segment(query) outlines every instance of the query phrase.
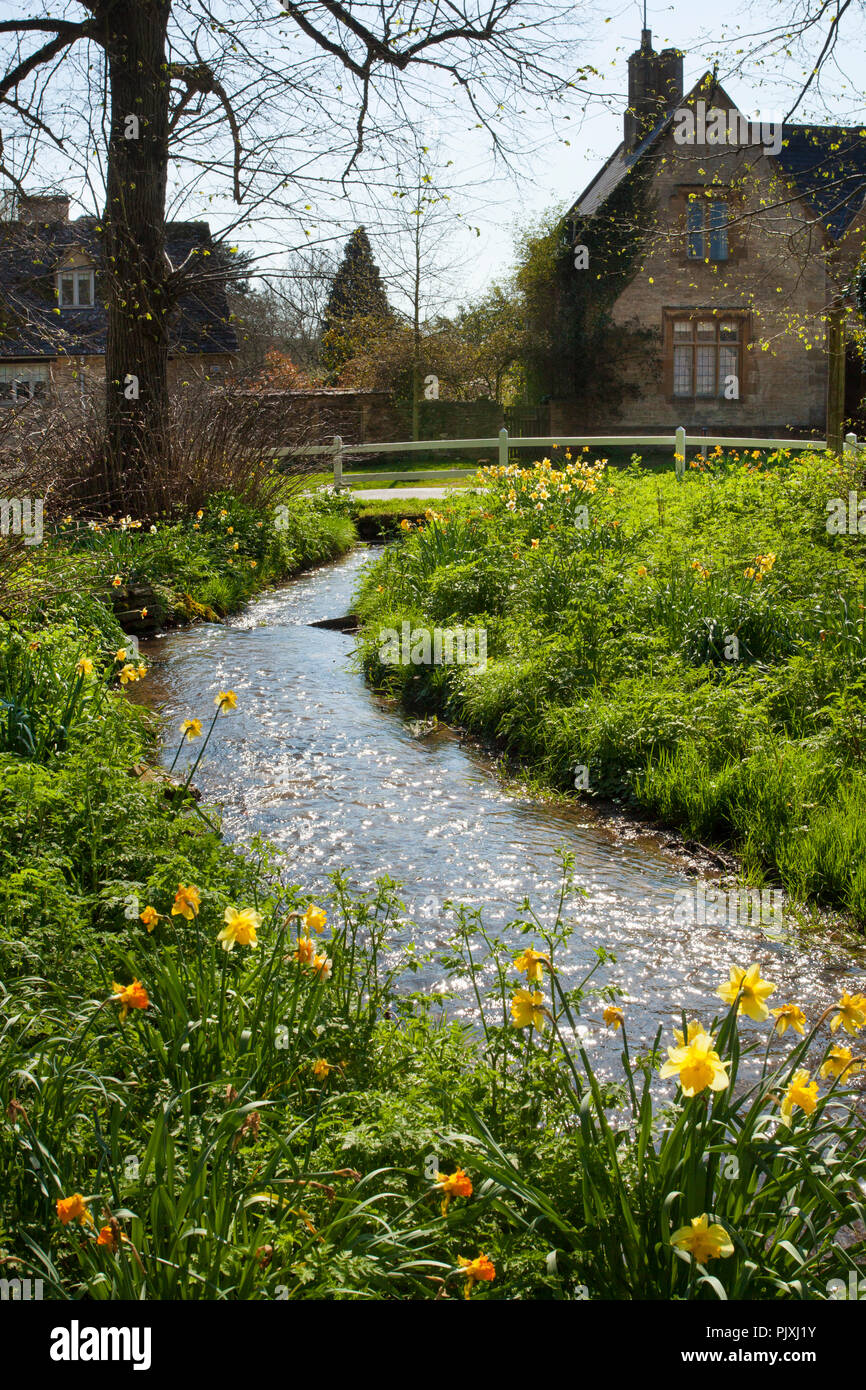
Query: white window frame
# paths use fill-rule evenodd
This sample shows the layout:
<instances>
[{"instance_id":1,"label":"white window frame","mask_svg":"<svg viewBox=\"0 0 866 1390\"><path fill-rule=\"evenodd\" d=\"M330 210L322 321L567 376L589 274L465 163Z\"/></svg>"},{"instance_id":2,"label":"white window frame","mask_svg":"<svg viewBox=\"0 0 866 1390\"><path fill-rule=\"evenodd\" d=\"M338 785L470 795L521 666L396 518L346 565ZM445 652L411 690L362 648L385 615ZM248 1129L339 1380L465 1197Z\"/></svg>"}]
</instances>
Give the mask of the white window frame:
<instances>
[{"instance_id":1,"label":"white window frame","mask_svg":"<svg viewBox=\"0 0 866 1390\"><path fill-rule=\"evenodd\" d=\"M46 399L50 391L51 381L50 363L40 362L0 362L0 388L8 386L12 388L8 397L0 391L0 408L9 408L28 400ZM37 386L43 386L43 391L36 391Z\"/></svg>"},{"instance_id":2,"label":"white window frame","mask_svg":"<svg viewBox=\"0 0 866 1390\"><path fill-rule=\"evenodd\" d=\"M60 270L57 274L56 292L60 309L91 309L95 307L95 275L94 268L89 266L70 266ZM87 277L89 289L89 300L85 303L80 303L80 278ZM73 298L71 302L64 301L63 292L63 281L72 278Z\"/></svg>"}]
</instances>

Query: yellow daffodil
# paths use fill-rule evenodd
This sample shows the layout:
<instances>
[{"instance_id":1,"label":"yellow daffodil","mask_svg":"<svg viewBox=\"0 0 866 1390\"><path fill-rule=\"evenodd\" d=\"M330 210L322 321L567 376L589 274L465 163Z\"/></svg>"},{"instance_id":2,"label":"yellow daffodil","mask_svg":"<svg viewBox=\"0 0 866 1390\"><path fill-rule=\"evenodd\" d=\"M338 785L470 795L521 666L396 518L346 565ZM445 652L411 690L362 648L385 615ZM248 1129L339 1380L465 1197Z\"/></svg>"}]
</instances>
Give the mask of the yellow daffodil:
<instances>
[{"instance_id":1,"label":"yellow daffodil","mask_svg":"<svg viewBox=\"0 0 866 1390\"><path fill-rule=\"evenodd\" d=\"M488 1257L482 1252L474 1261L459 1255L458 1262L466 1278L465 1297L470 1298L472 1289L475 1283L481 1281L489 1282L495 1278L495 1267Z\"/></svg>"},{"instance_id":2,"label":"yellow daffodil","mask_svg":"<svg viewBox=\"0 0 866 1390\"><path fill-rule=\"evenodd\" d=\"M93 662L90 658L82 657L77 661L75 669L77 674L82 677L92 674L93 670Z\"/></svg>"},{"instance_id":3,"label":"yellow daffodil","mask_svg":"<svg viewBox=\"0 0 866 1390\"><path fill-rule=\"evenodd\" d=\"M531 1026L540 1030L544 1028L545 1020L545 1012L543 1006L543 995L537 991L533 992L527 989L518 989L514 995L511 1003L512 1025L519 1028Z\"/></svg>"},{"instance_id":4,"label":"yellow daffodil","mask_svg":"<svg viewBox=\"0 0 866 1390\"><path fill-rule=\"evenodd\" d=\"M214 702L220 712L225 712L233 710L237 704L237 695L232 690L227 691L220 691L215 698Z\"/></svg>"},{"instance_id":5,"label":"yellow daffodil","mask_svg":"<svg viewBox=\"0 0 866 1390\"><path fill-rule=\"evenodd\" d=\"M185 719L180 726L180 731L187 741L192 741L201 736L202 730L202 724L200 720L196 719Z\"/></svg>"},{"instance_id":6,"label":"yellow daffodil","mask_svg":"<svg viewBox=\"0 0 866 1390\"><path fill-rule=\"evenodd\" d=\"M171 911L171 915L182 915L185 919L190 920L198 913L200 906L200 892L194 885L186 885L180 884L177 890Z\"/></svg>"},{"instance_id":7,"label":"yellow daffodil","mask_svg":"<svg viewBox=\"0 0 866 1390\"><path fill-rule=\"evenodd\" d=\"M525 973L529 982L536 983L542 979L542 964L550 965L549 957L530 948L526 948L514 961L514 965L518 972Z\"/></svg>"},{"instance_id":8,"label":"yellow daffodil","mask_svg":"<svg viewBox=\"0 0 866 1390\"><path fill-rule=\"evenodd\" d=\"M87 1203L81 1193L74 1193L70 1197L58 1199L56 1205L57 1216L64 1225L76 1219L80 1224L92 1223L92 1217L89 1211Z\"/></svg>"},{"instance_id":9,"label":"yellow daffodil","mask_svg":"<svg viewBox=\"0 0 866 1390\"><path fill-rule=\"evenodd\" d=\"M331 959L324 955L315 954L311 963L311 968L321 981L325 981L330 978L332 970L332 963Z\"/></svg>"},{"instance_id":10,"label":"yellow daffodil","mask_svg":"<svg viewBox=\"0 0 866 1390\"><path fill-rule=\"evenodd\" d=\"M122 1241L129 1239L121 1229L120 1223L112 1217L109 1223L100 1230L99 1236L96 1237L96 1245L103 1245L115 1256L120 1249Z\"/></svg>"},{"instance_id":11,"label":"yellow daffodil","mask_svg":"<svg viewBox=\"0 0 866 1390\"><path fill-rule=\"evenodd\" d=\"M134 682L139 679L138 670L131 664L128 663L124 665L119 673L119 679L124 686L129 683Z\"/></svg>"},{"instance_id":12,"label":"yellow daffodil","mask_svg":"<svg viewBox=\"0 0 866 1390\"><path fill-rule=\"evenodd\" d=\"M690 1225L678 1229L671 1237L671 1246L687 1252L699 1265L705 1265L711 1259L730 1257L734 1252L734 1247L729 1235L723 1226L717 1224L709 1225L707 1213L692 1219Z\"/></svg>"},{"instance_id":13,"label":"yellow daffodil","mask_svg":"<svg viewBox=\"0 0 866 1390\"><path fill-rule=\"evenodd\" d=\"M714 1048L714 1041L710 1035L702 1031L691 1037L687 1043L674 1048L668 1048L668 1060L660 1070L660 1077L664 1079L677 1074L684 1095L694 1097L708 1087L715 1092L728 1088L729 1080L726 1071L726 1064L722 1062Z\"/></svg>"},{"instance_id":14,"label":"yellow daffodil","mask_svg":"<svg viewBox=\"0 0 866 1390\"><path fill-rule=\"evenodd\" d=\"M240 910L230 907L225 909L224 916L225 926L218 935L224 951L232 951L235 945L248 946L255 948L257 944L257 932L261 925L261 915L249 906Z\"/></svg>"},{"instance_id":15,"label":"yellow daffodil","mask_svg":"<svg viewBox=\"0 0 866 1390\"><path fill-rule=\"evenodd\" d=\"M116 1254L120 1248L121 1243L128 1238L121 1230L117 1221L114 1220L100 1229L97 1239L96 1245L110 1249L111 1253Z\"/></svg>"},{"instance_id":16,"label":"yellow daffodil","mask_svg":"<svg viewBox=\"0 0 866 1390\"><path fill-rule=\"evenodd\" d=\"M112 579L111 583L112 587L119 588L122 584L122 579L120 575L115 575Z\"/></svg>"},{"instance_id":17,"label":"yellow daffodil","mask_svg":"<svg viewBox=\"0 0 866 1390\"><path fill-rule=\"evenodd\" d=\"M323 930L327 921L327 915L325 911L312 903L308 907L301 920L308 935L311 931L320 934Z\"/></svg>"},{"instance_id":18,"label":"yellow daffodil","mask_svg":"<svg viewBox=\"0 0 866 1390\"><path fill-rule=\"evenodd\" d=\"M117 662L122 663L126 663L127 653L126 648L122 647L115 652L114 659Z\"/></svg>"},{"instance_id":19,"label":"yellow daffodil","mask_svg":"<svg viewBox=\"0 0 866 1390\"><path fill-rule=\"evenodd\" d=\"M817 1081L809 1081L810 1072L805 1069L800 1069L795 1074L786 1092L781 1104L781 1121L789 1126L794 1109L801 1108L806 1114L810 1114L815 1110L817 1102L818 1086Z\"/></svg>"},{"instance_id":20,"label":"yellow daffodil","mask_svg":"<svg viewBox=\"0 0 866 1390\"><path fill-rule=\"evenodd\" d=\"M316 955L315 944L313 940L306 937L299 938L297 947L292 957L301 965L308 965L312 963Z\"/></svg>"},{"instance_id":21,"label":"yellow daffodil","mask_svg":"<svg viewBox=\"0 0 866 1390\"><path fill-rule=\"evenodd\" d=\"M149 1005L149 1000L146 990L138 980L134 980L128 987L114 982L112 988L116 997L114 1002L121 1004L119 1019L124 1021L130 1009L146 1009Z\"/></svg>"},{"instance_id":22,"label":"yellow daffodil","mask_svg":"<svg viewBox=\"0 0 866 1390\"><path fill-rule=\"evenodd\" d=\"M674 1035L677 1043L681 1048L690 1043L699 1035L706 1032L704 1025L695 1019L688 1022L685 1038L682 1029L674 1028Z\"/></svg>"},{"instance_id":23,"label":"yellow daffodil","mask_svg":"<svg viewBox=\"0 0 866 1390\"><path fill-rule=\"evenodd\" d=\"M770 982L760 979L760 965L754 963L745 970L735 967L730 968L730 980L719 988L716 992L723 1001L731 1005L740 994L738 1014L743 1014L758 1022L765 1020L769 1015L769 1009L764 1001L777 987Z\"/></svg>"},{"instance_id":24,"label":"yellow daffodil","mask_svg":"<svg viewBox=\"0 0 866 1390\"><path fill-rule=\"evenodd\" d=\"M603 1019L606 1026L612 1027L615 1032L623 1025L625 1020L623 1011L619 1008L615 1006L607 1006L604 1010L603 1015Z\"/></svg>"},{"instance_id":25,"label":"yellow daffodil","mask_svg":"<svg viewBox=\"0 0 866 1390\"><path fill-rule=\"evenodd\" d=\"M149 933L153 931L160 918L160 916L152 906L148 905L139 915L140 919L143 923Z\"/></svg>"},{"instance_id":26,"label":"yellow daffodil","mask_svg":"<svg viewBox=\"0 0 866 1390\"><path fill-rule=\"evenodd\" d=\"M838 1011L831 1022L831 1031L835 1032L841 1027L850 1034L854 1034L866 1024L866 996L860 994L850 995L845 991L836 1007Z\"/></svg>"},{"instance_id":27,"label":"yellow daffodil","mask_svg":"<svg viewBox=\"0 0 866 1390\"><path fill-rule=\"evenodd\" d=\"M862 1062L855 1060L849 1047L837 1045L831 1048L827 1058L821 1068L819 1073L820 1077L825 1079L829 1077L838 1078L843 1075L852 1076L863 1069Z\"/></svg>"},{"instance_id":28,"label":"yellow daffodil","mask_svg":"<svg viewBox=\"0 0 866 1390\"><path fill-rule=\"evenodd\" d=\"M789 1026L800 1035L804 1035L806 1019L802 1010L796 1004L788 1004L771 1011L776 1020L775 1028L779 1035L783 1035Z\"/></svg>"},{"instance_id":29,"label":"yellow daffodil","mask_svg":"<svg viewBox=\"0 0 866 1390\"><path fill-rule=\"evenodd\" d=\"M324 1059L317 1059L312 1068L313 1073L316 1078L320 1080L327 1080L330 1072L338 1069L335 1065L330 1063Z\"/></svg>"},{"instance_id":30,"label":"yellow daffodil","mask_svg":"<svg viewBox=\"0 0 866 1390\"><path fill-rule=\"evenodd\" d=\"M648 568L644 565L640 565L637 569L637 574L639 578L646 578L648 575Z\"/></svg>"},{"instance_id":31,"label":"yellow daffodil","mask_svg":"<svg viewBox=\"0 0 866 1390\"><path fill-rule=\"evenodd\" d=\"M471 1180L462 1169L458 1168L452 1175L437 1173L436 1180L440 1187L442 1192L441 1212L444 1217L447 1213L452 1197L468 1197L472 1195L473 1187Z\"/></svg>"}]
</instances>

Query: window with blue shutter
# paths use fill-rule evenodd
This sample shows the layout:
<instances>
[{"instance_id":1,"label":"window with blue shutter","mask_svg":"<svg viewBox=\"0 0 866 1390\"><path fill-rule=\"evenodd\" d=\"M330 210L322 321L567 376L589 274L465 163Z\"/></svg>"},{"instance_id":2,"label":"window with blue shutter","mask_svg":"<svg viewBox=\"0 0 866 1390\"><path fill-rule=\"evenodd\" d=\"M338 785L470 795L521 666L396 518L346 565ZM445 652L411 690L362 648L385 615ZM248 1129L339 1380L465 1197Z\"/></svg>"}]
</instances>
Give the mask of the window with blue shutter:
<instances>
[{"instance_id":1,"label":"window with blue shutter","mask_svg":"<svg viewBox=\"0 0 866 1390\"><path fill-rule=\"evenodd\" d=\"M708 218L709 242L710 246L709 257L710 261L725 261L728 257L728 210L727 203L719 200L713 200L709 203Z\"/></svg>"},{"instance_id":2,"label":"window with blue shutter","mask_svg":"<svg viewBox=\"0 0 866 1390\"><path fill-rule=\"evenodd\" d=\"M688 203L687 210L687 222L688 236L687 241L689 258L704 259L704 244L703 221L704 210L700 202L693 200Z\"/></svg>"}]
</instances>

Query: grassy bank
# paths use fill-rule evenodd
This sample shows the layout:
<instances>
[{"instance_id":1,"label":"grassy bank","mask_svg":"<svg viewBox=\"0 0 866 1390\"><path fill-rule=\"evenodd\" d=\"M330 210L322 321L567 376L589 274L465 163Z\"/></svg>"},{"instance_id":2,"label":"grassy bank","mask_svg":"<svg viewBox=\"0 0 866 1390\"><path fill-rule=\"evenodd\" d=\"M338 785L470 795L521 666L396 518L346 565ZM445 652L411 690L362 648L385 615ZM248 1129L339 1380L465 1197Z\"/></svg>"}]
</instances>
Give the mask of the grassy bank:
<instances>
[{"instance_id":1,"label":"grassy bank","mask_svg":"<svg viewBox=\"0 0 866 1390\"><path fill-rule=\"evenodd\" d=\"M281 877L266 846L232 850L187 787L216 721L231 719L236 697L215 687L208 708L187 711L170 785L151 774L154 722L127 694L142 674L111 608L112 577L164 586L168 609L184 593L204 608L233 600L241 557L244 586L277 569L287 531L297 563L338 542L333 513L299 510L291 527L274 532L270 518L242 514L225 498L166 538L125 529L45 546L17 579L0 631L3 724L0 751L0 1142L0 1257L4 1279L41 1279L46 1299L610 1299L828 1298L863 1256L850 1231L861 1220L866 1165L849 1082L858 1065L845 1046L866 1024L866 998L845 995L830 1015L805 1020L788 1000L775 1020L764 1002L771 987L750 975L700 1011L707 1028L683 1019L684 1045L631 1057L627 1014L587 979L565 990L558 971L569 928L525 913L503 940L489 937L476 915L456 910L443 968L463 978L479 1006L477 1028L448 1023L434 1003L409 992L415 953L407 943L395 884L360 897L337 874L329 900L317 903ZM623 1072L599 1085L575 1031L581 1012L623 1038ZM784 1022L794 1043L767 1060L770 1031ZM737 1081L742 1053L765 1058L756 1080ZM153 559L171 544L176 558L157 574Z\"/></svg>"},{"instance_id":2,"label":"grassy bank","mask_svg":"<svg viewBox=\"0 0 866 1390\"><path fill-rule=\"evenodd\" d=\"M866 924L866 646L863 535L827 531L833 500L864 492L863 466L826 457L725 458L715 454L687 469L684 480L573 462L570 473L539 467L490 474L494 491L453 519L416 525L367 577L359 607L366 622L364 665L374 684L399 694L411 709L434 710L497 741L549 784L565 790L588 780L587 795L616 797L697 837L735 847L751 877L781 880L791 895L825 902ZM407 621L419 628L460 624L486 632L487 669L382 660L378 633Z\"/></svg>"}]
</instances>

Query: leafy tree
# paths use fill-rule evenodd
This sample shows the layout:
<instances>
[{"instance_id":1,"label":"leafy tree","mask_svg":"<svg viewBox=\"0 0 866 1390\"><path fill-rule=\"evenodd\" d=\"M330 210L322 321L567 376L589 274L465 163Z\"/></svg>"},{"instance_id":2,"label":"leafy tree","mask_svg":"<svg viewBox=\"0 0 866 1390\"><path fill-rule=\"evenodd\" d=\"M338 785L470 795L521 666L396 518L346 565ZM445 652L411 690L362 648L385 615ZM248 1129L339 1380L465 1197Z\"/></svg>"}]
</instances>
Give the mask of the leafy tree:
<instances>
[{"instance_id":1,"label":"leafy tree","mask_svg":"<svg viewBox=\"0 0 866 1390\"><path fill-rule=\"evenodd\" d=\"M523 385L522 361L527 349L527 336L521 299L513 282L506 285L495 284L477 301L460 309L456 318L456 327L462 339L474 349L474 366L476 378L483 381L489 395L503 404L509 404L521 393Z\"/></svg>"},{"instance_id":2,"label":"leafy tree","mask_svg":"<svg viewBox=\"0 0 866 1390\"><path fill-rule=\"evenodd\" d=\"M393 316L365 228L358 227L351 234L346 244L344 255L335 275L325 311L322 350L323 365L334 377L353 352L353 324L360 320L387 325Z\"/></svg>"}]
</instances>

